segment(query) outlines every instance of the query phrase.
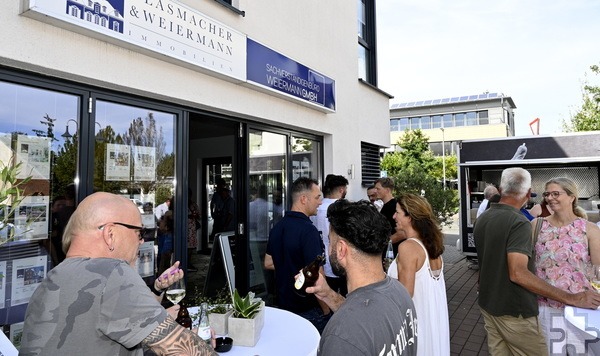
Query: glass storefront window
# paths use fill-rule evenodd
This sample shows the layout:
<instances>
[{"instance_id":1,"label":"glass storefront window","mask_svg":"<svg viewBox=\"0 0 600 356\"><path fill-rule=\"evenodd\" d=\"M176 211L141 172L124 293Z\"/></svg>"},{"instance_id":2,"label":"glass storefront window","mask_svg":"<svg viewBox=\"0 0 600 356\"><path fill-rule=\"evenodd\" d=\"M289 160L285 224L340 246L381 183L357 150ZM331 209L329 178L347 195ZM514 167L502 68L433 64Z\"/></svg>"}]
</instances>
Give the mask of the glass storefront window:
<instances>
[{"instance_id":1,"label":"glass storefront window","mask_svg":"<svg viewBox=\"0 0 600 356\"><path fill-rule=\"evenodd\" d=\"M271 229L283 216L286 205L286 189L287 173L286 166L287 144L287 136L266 131L250 130L249 137L249 205L248 209L249 223L249 259L254 268L250 270L249 282L250 290L261 296L265 296L274 289L274 276L272 271L265 271L263 267L269 233Z\"/></svg>"},{"instance_id":2,"label":"glass storefront window","mask_svg":"<svg viewBox=\"0 0 600 356\"><path fill-rule=\"evenodd\" d=\"M295 180L300 177L308 177L314 179L319 180L321 176L319 171L320 165L320 145L319 141L308 139L306 138L292 137L292 173L293 177L292 180Z\"/></svg>"},{"instance_id":3,"label":"glass storefront window","mask_svg":"<svg viewBox=\"0 0 600 356\"><path fill-rule=\"evenodd\" d=\"M20 162L21 168L16 181L24 190L21 198L11 195L8 199L0 198L0 325L22 323L29 298L50 269L64 259L61 243L63 229L75 207L76 199L76 163L79 151L76 141L68 140L59 135L69 122L74 127L77 123L81 98L73 95L0 81L0 169L9 169ZM5 192L5 187L0 181L0 192Z\"/></svg>"},{"instance_id":4,"label":"glass storefront window","mask_svg":"<svg viewBox=\"0 0 600 356\"><path fill-rule=\"evenodd\" d=\"M127 197L139 207L144 227L148 228L148 234L144 238L146 242L140 246L138 270L142 277L153 277L155 272L155 262L159 273L170 265L170 251L160 251L154 262L154 244L158 227L155 220L161 216L162 208L157 215L157 206L164 203L173 196L175 175L174 128L176 115L146 108L137 107L98 100L96 104L96 136L94 166L94 190L108 192ZM186 239L174 239L174 243L186 242Z\"/></svg>"}]
</instances>

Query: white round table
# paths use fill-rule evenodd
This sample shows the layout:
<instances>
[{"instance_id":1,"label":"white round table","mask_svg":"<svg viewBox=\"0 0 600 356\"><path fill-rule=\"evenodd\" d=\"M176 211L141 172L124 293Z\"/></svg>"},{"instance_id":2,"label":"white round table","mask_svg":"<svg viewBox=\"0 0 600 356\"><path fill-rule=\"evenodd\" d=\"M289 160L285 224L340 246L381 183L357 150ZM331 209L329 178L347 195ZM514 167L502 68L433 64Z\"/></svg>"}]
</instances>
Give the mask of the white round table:
<instances>
[{"instance_id":1,"label":"white round table","mask_svg":"<svg viewBox=\"0 0 600 356\"><path fill-rule=\"evenodd\" d=\"M314 325L307 320L293 313L284 310L271 307L265 307L265 316L264 325L259 339L255 347L233 346L229 352L221 353L219 355L232 356L278 356L282 355L291 356L309 356L316 355L320 340L320 335ZM190 314L198 313L198 307L189 307Z\"/></svg>"},{"instance_id":2,"label":"white round table","mask_svg":"<svg viewBox=\"0 0 600 356\"><path fill-rule=\"evenodd\" d=\"M278 356L282 355L291 356L299 356L316 355L320 340L320 335L315 327L307 320L293 313L284 310L271 307L266 307L264 325L259 339L256 345L252 347L235 346L228 352L219 354L229 356Z\"/></svg>"}]
</instances>

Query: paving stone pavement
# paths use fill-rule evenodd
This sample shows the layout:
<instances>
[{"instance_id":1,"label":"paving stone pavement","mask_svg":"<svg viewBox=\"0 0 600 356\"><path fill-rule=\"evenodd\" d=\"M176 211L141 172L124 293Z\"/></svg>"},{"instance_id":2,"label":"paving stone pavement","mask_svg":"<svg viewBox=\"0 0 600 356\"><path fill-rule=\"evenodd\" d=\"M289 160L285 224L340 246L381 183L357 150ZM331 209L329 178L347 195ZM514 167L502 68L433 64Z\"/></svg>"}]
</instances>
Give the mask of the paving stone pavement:
<instances>
[{"instance_id":1,"label":"paving stone pavement","mask_svg":"<svg viewBox=\"0 0 600 356\"><path fill-rule=\"evenodd\" d=\"M477 302L477 290L478 272L477 265L465 257L457 250L456 246L446 245L444 255L444 270L448 304L451 350L451 356L460 355L488 355L487 338L483 320Z\"/></svg>"}]
</instances>

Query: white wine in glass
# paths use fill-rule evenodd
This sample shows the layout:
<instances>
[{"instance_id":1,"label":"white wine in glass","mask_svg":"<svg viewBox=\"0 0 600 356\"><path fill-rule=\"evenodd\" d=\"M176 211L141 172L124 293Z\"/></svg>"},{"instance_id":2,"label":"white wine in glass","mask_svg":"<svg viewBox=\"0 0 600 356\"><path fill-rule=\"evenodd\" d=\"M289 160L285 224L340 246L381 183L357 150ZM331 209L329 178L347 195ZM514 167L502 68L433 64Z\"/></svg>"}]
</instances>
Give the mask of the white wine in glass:
<instances>
[{"instance_id":1,"label":"white wine in glass","mask_svg":"<svg viewBox=\"0 0 600 356\"><path fill-rule=\"evenodd\" d=\"M166 296L168 300L172 303L176 305L177 304L184 298L186 294L185 283L183 278L175 282L167 289Z\"/></svg>"},{"instance_id":2,"label":"white wine in glass","mask_svg":"<svg viewBox=\"0 0 600 356\"><path fill-rule=\"evenodd\" d=\"M597 290L595 291L600 291L600 265L593 265L593 276L590 282L591 282L591 285Z\"/></svg>"}]
</instances>

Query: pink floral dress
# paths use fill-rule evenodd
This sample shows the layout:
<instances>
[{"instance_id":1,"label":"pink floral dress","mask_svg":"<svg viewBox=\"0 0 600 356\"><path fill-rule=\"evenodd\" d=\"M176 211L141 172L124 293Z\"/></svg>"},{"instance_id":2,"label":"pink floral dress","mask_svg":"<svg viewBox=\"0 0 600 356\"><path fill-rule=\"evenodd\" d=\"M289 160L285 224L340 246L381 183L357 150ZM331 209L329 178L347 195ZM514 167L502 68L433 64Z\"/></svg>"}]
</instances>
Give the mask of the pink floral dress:
<instances>
[{"instance_id":1,"label":"pink floral dress","mask_svg":"<svg viewBox=\"0 0 600 356\"><path fill-rule=\"evenodd\" d=\"M586 235L586 220L578 218L570 224L562 227L556 227L550 224L545 218L542 222L542 227L535 245L535 265L536 275L550 284L564 291L575 293L593 289L587 278L587 274L592 268ZM563 308L565 304L543 297L538 297L538 304L556 308Z\"/></svg>"}]
</instances>

